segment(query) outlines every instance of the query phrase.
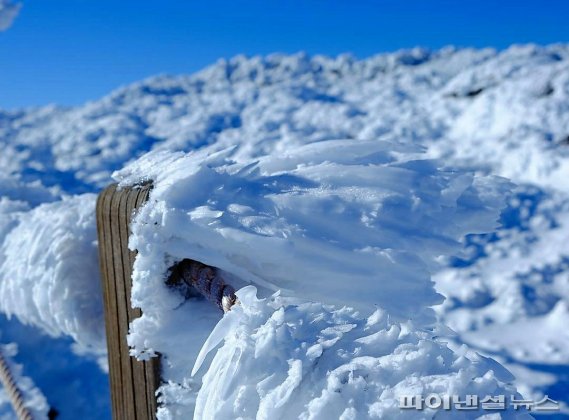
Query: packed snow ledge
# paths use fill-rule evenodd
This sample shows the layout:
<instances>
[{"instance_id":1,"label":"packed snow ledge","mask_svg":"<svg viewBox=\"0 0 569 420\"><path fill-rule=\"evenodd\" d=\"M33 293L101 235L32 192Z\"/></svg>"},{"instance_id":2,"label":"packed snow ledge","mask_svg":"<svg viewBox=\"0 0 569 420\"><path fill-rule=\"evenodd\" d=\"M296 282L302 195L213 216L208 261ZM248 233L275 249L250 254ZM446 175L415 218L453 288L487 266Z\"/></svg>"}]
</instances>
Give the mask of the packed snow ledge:
<instances>
[{"instance_id":1,"label":"packed snow ledge","mask_svg":"<svg viewBox=\"0 0 569 420\"><path fill-rule=\"evenodd\" d=\"M442 301L429 275L441 258L461 250L460 241L466 234L493 231L512 185L503 178L476 176L424 158L421 147L385 141L327 140L289 149L253 160L235 160L235 148L218 151L212 147L189 153L158 152L147 155L115 174L121 186L154 181L149 202L136 215L129 246L139 251L134 265L132 303L142 309L143 316L133 322L128 341L139 358L161 352L168 365L163 379L172 381L162 388L161 418L279 418L387 418L399 412L399 398L406 395L446 394L516 395L511 375L497 363L461 349L455 354L441 338L450 333L437 323L431 306ZM186 338L179 340L173 330L189 332L188 325L204 317L192 304L164 285L171 264L187 257L222 269L237 287L251 283L238 292L240 304L222 318L198 355L200 341L189 347ZM199 368L208 351L215 354L209 367ZM208 369L202 383L190 374ZM405 412L408 417L436 414L432 412Z\"/></svg>"}]
</instances>

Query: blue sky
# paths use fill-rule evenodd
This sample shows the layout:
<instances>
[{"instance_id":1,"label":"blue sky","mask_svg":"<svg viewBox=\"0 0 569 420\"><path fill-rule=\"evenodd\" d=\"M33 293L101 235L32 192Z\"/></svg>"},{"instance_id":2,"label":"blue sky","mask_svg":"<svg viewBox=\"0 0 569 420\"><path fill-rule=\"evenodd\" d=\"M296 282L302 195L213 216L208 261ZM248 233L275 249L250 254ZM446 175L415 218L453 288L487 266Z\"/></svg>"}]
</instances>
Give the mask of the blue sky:
<instances>
[{"instance_id":1,"label":"blue sky","mask_svg":"<svg viewBox=\"0 0 569 420\"><path fill-rule=\"evenodd\" d=\"M419 45L432 48L448 45L503 48L513 43L535 42L541 44L569 41L569 33L566 29L569 12L569 0L518 1L504 0L415 0L338 1L330 0L251 1L229 0L176 1L84 0L22 0L23 7L13 26L7 32L0 32L0 108L53 104L73 105L101 97L116 87L159 73L177 74L194 72L220 58L243 53L247 55L303 51L333 55L348 51L360 58L382 52Z\"/></svg>"}]
</instances>

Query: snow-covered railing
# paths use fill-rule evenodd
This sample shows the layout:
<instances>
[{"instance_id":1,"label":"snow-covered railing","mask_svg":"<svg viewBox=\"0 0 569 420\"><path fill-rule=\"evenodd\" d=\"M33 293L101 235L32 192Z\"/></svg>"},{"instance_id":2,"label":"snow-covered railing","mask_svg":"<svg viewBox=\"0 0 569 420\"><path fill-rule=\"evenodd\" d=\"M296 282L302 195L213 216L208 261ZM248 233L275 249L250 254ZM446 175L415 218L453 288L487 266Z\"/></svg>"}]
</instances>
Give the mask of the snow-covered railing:
<instances>
[{"instance_id":1,"label":"snow-covered railing","mask_svg":"<svg viewBox=\"0 0 569 420\"><path fill-rule=\"evenodd\" d=\"M213 303L224 312L228 312L237 301L234 288L225 281L218 269L190 259L184 259L177 264L171 269L171 273L168 282L171 285L176 285L182 282L198 292L202 295L209 301Z\"/></svg>"},{"instance_id":2,"label":"snow-covered railing","mask_svg":"<svg viewBox=\"0 0 569 420\"><path fill-rule=\"evenodd\" d=\"M31 411L25 405L25 400L18 386L10 368L1 351L0 352L0 382L6 391L18 420L34 420Z\"/></svg>"},{"instance_id":3,"label":"snow-covered railing","mask_svg":"<svg viewBox=\"0 0 569 420\"><path fill-rule=\"evenodd\" d=\"M103 287L108 356L113 418L122 419L156 419L157 398L156 392L160 384L160 356L144 361L140 361L130 355L127 337L130 323L141 315L141 310L131 306L132 269L136 252L128 249L129 226L135 210L147 201L151 185L120 189L114 184L102 191L97 202L97 222L99 245L99 255ZM172 286L186 285L190 287L191 294L199 293L226 313L236 302L235 289L223 279L219 270L194 260L184 259L171 268L168 284Z\"/></svg>"}]
</instances>

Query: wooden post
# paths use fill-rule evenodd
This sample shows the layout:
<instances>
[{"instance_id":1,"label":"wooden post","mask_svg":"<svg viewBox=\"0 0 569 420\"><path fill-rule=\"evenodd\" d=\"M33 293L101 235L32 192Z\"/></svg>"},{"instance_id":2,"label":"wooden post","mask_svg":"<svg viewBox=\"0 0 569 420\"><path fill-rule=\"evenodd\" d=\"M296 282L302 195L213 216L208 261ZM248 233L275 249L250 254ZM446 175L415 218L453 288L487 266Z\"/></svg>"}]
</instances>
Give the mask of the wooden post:
<instances>
[{"instance_id":1,"label":"wooden post","mask_svg":"<svg viewBox=\"0 0 569 420\"><path fill-rule=\"evenodd\" d=\"M156 392L160 384L160 361L157 357L145 362L138 361L129 355L129 349L126 339L130 322L141 315L140 308L132 308L130 299L132 282L131 276L133 264L136 253L128 250L129 227L134 210L147 200L151 185L117 190L117 184L112 184L99 195L97 203L97 222L100 264L105 311L105 317L113 418L118 419L138 420L155 419L157 406Z\"/></svg>"}]
</instances>

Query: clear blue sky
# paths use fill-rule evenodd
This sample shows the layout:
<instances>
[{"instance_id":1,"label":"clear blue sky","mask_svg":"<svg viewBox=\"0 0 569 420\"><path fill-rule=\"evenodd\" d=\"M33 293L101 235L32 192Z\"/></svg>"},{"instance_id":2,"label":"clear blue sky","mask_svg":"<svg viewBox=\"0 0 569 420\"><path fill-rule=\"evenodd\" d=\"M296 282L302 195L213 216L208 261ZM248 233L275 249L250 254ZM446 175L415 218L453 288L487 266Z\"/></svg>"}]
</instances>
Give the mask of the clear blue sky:
<instances>
[{"instance_id":1,"label":"clear blue sky","mask_svg":"<svg viewBox=\"0 0 569 420\"><path fill-rule=\"evenodd\" d=\"M569 41L569 0L518 1L506 0L378 0L374 1L294 0L285 1L271 0L134 1L123 0L22 0L23 7L13 26L8 31L0 33L0 107L7 108L55 103L73 105L101 97L116 87L159 73L177 74L194 72L222 57L230 57L239 53L250 55L279 51L290 53L300 51L333 55L350 51L360 58L382 52L419 45L432 48L448 45L503 48L512 43L534 42L541 44Z\"/></svg>"}]
</instances>

